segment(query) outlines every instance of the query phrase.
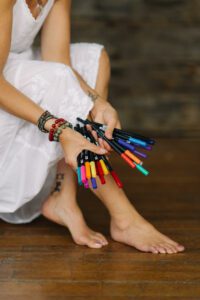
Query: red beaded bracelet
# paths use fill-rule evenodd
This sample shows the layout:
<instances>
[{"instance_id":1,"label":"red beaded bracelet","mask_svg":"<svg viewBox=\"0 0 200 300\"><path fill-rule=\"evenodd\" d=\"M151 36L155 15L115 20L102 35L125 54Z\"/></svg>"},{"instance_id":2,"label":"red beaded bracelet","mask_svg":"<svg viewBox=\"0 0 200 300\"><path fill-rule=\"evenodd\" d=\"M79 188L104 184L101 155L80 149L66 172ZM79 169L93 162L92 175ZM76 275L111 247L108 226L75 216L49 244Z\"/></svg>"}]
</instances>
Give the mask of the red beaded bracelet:
<instances>
[{"instance_id":1,"label":"red beaded bracelet","mask_svg":"<svg viewBox=\"0 0 200 300\"><path fill-rule=\"evenodd\" d=\"M53 141L53 137L55 132L59 126L60 123L60 126L62 122L62 124L66 121L62 118L59 118L55 120L53 124L52 124L50 129L49 132L49 141Z\"/></svg>"},{"instance_id":2,"label":"red beaded bracelet","mask_svg":"<svg viewBox=\"0 0 200 300\"><path fill-rule=\"evenodd\" d=\"M62 118L58 118L60 119L56 119L54 123L51 126L49 133L49 141L55 141L56 139L54 138L54 134L57 132L58 128L64 124L66 124L69 126L66 126L72 128L72 124L68 122L64 119Z\"/></svg>"}]
</instances>

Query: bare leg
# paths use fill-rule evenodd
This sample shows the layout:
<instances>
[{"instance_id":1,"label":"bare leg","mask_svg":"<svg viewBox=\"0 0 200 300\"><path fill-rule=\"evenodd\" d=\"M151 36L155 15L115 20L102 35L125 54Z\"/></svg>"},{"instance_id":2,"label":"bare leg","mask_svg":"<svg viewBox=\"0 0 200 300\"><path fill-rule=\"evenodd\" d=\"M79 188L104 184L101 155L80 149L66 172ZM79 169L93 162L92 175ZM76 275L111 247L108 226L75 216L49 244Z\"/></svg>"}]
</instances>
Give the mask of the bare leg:
<instances>
[{"instance_id":1,"label":"bare leg","mask_svg":"<svg viewBox=\"0 0 200 300\"><path fill-rule=\"evenodd\" d=\"M184 247L180 245L158 231L147 221L139 214L130 202L124 192L117 187L111 176L106 176L106 185L102 185L98 182L98 190L92 190L96 195L105 205L109 210L111 217L111 224L110 229L112 238L117 241L133 246L141 251L157 253L175 253L184 250ZM106 99L108 95L108 87L110 76L110 67L109 58L106 52L104 50L102 53L97 83L95 88L100 95Z\"/></svg>"},{"instance_id":2,"label":"bare leg","mask_svg":"<svg viewBox=\"0 0 200 300\"><path fill-rule=\"evenodd\" d=\"M69 167L68 167L65 162L63 158L58 164L56 186L54 190L45 202L42 208L42 214L47 218L61 225L68 227L73 239L77 244L82 245L86 245L92 248L99 248L107 244L107 241L103 235L90 229L87 225L85 221L82 213L77 203L76 198L76 180L74 171Z\"/></svg>"},{"instance_id":3,"label":"bare leg","mask_svg":"<svg viewBox=\"0 0 200 300\"><path fill-rule=\"evenodd\" d=\"M92 190L97 197L103 202L109 211L111 216L111 226L110 224L111 235L114 240L120 242L127 244L145 252L160 253L176 253L184 250L183 246L175 242L160 232L141 216L136 210L130 202L127 197L123 190L118 188L110 175L106 176L106 184L102 185L98 180L98 190Z\"/></svg>"},{"instance_id":4,"label":"bare leg","mask_svg":"<svg viewBox=\"0 0 200 300\"><path fill-rule=\"evenodd\" d=\"M76 175L72 169L66 165L64 158L58 164L57 174L57 178L55 190L51 194L44 203L42 210L42 214L47 218L61 225L68 227L71 233L72 237L76 243L82 245L86 245L92 248L99 248L103 246L108 244L106 238L101 234L90 229L87 225L80 209L78 206L76 199L76 184L77 180ZM103 49L100 59L99 66L99 70L98 74L97 79L96 89L99 94L106 99L108 92L108 87L110 76L110 68L109 59L107 53Z\"/></svg>"}]
</instances>

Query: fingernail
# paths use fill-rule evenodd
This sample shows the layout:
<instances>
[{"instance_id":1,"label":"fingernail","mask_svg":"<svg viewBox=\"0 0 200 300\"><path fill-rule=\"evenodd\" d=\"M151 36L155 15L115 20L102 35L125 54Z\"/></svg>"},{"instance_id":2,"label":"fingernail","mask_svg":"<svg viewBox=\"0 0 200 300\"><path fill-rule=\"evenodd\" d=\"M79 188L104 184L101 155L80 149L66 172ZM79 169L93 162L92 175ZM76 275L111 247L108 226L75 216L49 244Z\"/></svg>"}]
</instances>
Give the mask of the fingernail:
<instances>
[{"instance_id":1,"label":"fingernail","mask_svg":"<svg viewBox=\"0 0 200 300\"><path fill-rule=\"evenodd\" d=\"M100 149L102 150L100 150L102 154L108 153L107 152L107 150L102 148Z\"/></svg>"}]
</instances>

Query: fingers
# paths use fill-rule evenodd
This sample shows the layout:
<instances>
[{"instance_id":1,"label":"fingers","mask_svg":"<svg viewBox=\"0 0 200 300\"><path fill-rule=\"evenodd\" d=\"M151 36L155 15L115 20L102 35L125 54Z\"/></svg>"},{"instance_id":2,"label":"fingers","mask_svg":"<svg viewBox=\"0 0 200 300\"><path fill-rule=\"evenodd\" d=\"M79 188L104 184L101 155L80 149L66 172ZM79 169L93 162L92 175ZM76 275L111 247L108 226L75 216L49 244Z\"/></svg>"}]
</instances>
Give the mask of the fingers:
<instances>
[{"instance_id":1,"label":"fingers","mask_svg":"<svg viewBox=\"0 0 200 300\"><path fill-rule=\"evenodd\" d=\"M116 126L116 121L117 120L113 119L112 120L111 119L107 125L107 128L105 132L105 136L109 139L113 138L112 137L113 131Z\"/></svg>"},{"instance_id":2,"label":"fingers","mask_svg":"<svg viewBox=\"0 0 200 300\"><path fill-rule=\"evenodd\" d=\"M105 141L103 140L102 144L103 142L103 147L109 152L113 151L112 150L112 149L109 144Z\"/></svg>"},{"instance_id":3,"label":"fingers","mask_svg":"<svg viewBox=\"0 0 200 300\"><path fill-rule=\"evenodd\" d=\"M119 129L123 128L121 126L121 124L119 120L118 120L116 124L116 128Z\"/></svg>"},{"instance_id":4,"label":"fingers","mask_svg":"<svg viewBox=\"0 0 200 300\"><path fill-rule=\"evenodd\" d=\"M91 143L88 141L87 140L84 146L84 149L88 150L97 154L98 154L102 155L107 153L107 150L104 148L99 146L95 146L97 145Z\"/></svg>"}]
</instances>

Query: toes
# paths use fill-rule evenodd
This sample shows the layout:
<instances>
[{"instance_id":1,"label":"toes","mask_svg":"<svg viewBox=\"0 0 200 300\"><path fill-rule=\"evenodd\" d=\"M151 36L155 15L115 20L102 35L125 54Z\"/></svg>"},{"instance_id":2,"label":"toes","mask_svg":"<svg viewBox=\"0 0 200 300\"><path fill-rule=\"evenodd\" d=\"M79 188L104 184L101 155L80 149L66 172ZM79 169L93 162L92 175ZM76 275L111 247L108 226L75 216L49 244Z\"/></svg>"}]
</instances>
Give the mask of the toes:
<instances>
[{"instance_id":1,"label":"toes","mask_svg":"<svg viewBox=\"0 0 200 300\"><path fill-rule=\"evenodd\" d=\"M184 246L178 243L166 236L164 236L166 241L170 244L174 246L175 246L175 248L179 251L183 251L185 249Z\"/></svg>"},{"instance_id":2,"label":"toes","mask_svg":"<svg viewBox=\"0 0 200 300\"><path fill-rule=\"evenodd\" d=\"M102 245L101 241L100 241L97 239L89 239L87 245L91 248L100 248L104 245Z\"/></svg>"},{"instance_id":3,"label":"toes","mask_svg":"<svg viewBox=\"0 0 200 300\"><path fill-rule=\"evenodd\" d=\"M76 244L81 245L85 245L91 248L101 248L103 246L101 242L99 240L84 236L80 237L79 238L74 240L76 243Z\"/></svg>"},{"instance_id":4,"label":"toes","mask_svg":"<svg viewBox=\"0 0 200 300\"><path fill-rule=\"evenodd\" d=\"M163 254L166 254L167 253L165 249L162 245L158 245L154 247L156 248L156 249L159 253Z\"/></svg>"},{"instance_id":5,"label":"toes","mask_svg":"<svg viewBox=\"0 0 200 300\"><path fill-rule=\"evenodd\" d=\"M185 249L184 246L168 238L167 239L167 243L172 246L173 249L177 252L185 251L183 250Z\"/></svg>"},{"instance_id":6,"label":"toes","mask_svg":"<svg viewBox=\"0 0 200 300\"><path fill-rule=\"evenodd\" d=\"M98 237L103 245L108 245L108 241L107 240L102 234L97 232L96 235L96 237Z\"/></svg>"},{"instance_id":7,"label":"toes","mask_svg":"<svg viewBox=\"0 0 200 300\"><path fill-rule=\"evenodd\" d=\"M169 236L163 235L163 242L166 243L167 241L167 244L171 245L176 252L180 252L185 250L184 246L176 242L168 237Z\"/></svg>"},{"instance_id":8,"label":"toes","mask_svg":"<svg viewBox=\"0 0 200 300\"><path fill-rule=\"evenodd\" d=\"M180 251L181 252L185 250L185 247L183 245L179 244L178 244L177 248L179 252Z\"/></svg>"},{"instance_id":9,"label":"toes","mask_svg":"<svg viewBox=\"0 0 200 300\"><path fill-rule=\"evenodd\" d=\"M170 254L177 253L177 251L175 247L169 244L162 244L162 247L165 248L166 252L166 253Z\"/></svg>"},{"instance_id":10,"label":"toes","mask_svg":"<svg viewBox=\"0 0 200 300\"><path fill-rule=\"evenodd\" d=\"M158 254L160 252L155 248L157 247L152 246L149 248L150 252L151 252L155 254Z\"/></svg>"}]
</instances>

